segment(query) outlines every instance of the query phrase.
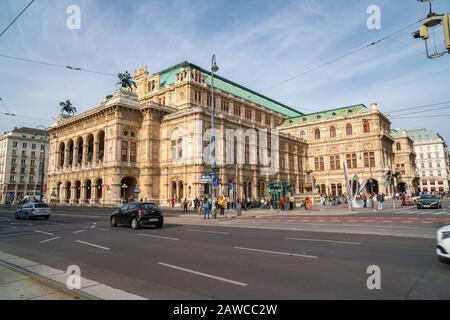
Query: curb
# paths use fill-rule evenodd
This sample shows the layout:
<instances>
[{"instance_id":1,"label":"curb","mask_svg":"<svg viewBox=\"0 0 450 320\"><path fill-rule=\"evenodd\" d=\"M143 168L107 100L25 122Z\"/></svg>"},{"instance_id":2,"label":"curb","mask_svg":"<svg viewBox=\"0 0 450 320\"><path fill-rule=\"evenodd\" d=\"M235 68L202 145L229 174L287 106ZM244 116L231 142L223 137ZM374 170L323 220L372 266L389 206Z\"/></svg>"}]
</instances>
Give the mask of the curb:
<instances>
[{"instance_id":1,"label":"curb","mask_svg":"<svg viewBox=\"0 0 450 320\"><path fill-rule=\"evenodd\" d=\"M81 277L81 289L69 289L66 285L66 281L69 276L69 274L62 270L57 269L22 258L0 251L0 265L25 275L43 284L70 295L79 297L79 300L148 300L147 298L143 297L104 285L95 281ZM36 272L29 269L38 269ZM18 261L15 263L12 261Z\"/></svg>"},{"instance_id":2,"label":"curb","mask_svg":"<svg viewBox=\"0 0 450 320\"><path fill-rule=\"evenodd\" d=\"M65 286L58 282L52 279L43 276L19 266L7 262L0 259L0 265L1 265L12 270L25 275L45 285L53 288L61 292L63 292L72 296L76 296L82 300L101 300L94 296L77 289L71 290Z\"/></svg>"}]
</instances>

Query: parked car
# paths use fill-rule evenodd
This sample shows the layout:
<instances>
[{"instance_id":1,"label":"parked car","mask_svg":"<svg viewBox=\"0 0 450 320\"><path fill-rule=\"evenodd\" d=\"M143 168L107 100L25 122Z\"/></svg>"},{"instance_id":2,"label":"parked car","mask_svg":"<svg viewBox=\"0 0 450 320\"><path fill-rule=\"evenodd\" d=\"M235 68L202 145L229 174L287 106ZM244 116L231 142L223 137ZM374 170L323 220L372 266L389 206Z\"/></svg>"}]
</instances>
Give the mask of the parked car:
<instances>
[{"instance_id":1,"label":"parked car","mask_svg":"<svg viewBox=\"0 0 450 320\"><path fill-rule=\"evenodd\" d=\"M441 199L440 196L431 194L427 195L421 195L417 203L417 209L428 208L435 208L437 209L442 207L441 203Z\"/></svg>"},{"instance_id":2,"label":"parked car","mask_svg":"<svg viewBox=\"0 0 450 320\"><path fill-rule=\"evenodd\" d=\"M148 202L140 203L142 202L132 202L124 205L119 209L112 214L110 218L110 222L112 227L116 227L119 225L125 225L130 226L134 229L137 229L142 226L147 225L153 225L157 228L162 228L164 221L163 215L157 204Z\"/></svg>"},{"instance_id":3,"label":"parked car","mask_svg":"<svg viewBox=\"0 0 450 320\"><path fill-rule=\"evenodd\" d=\"M48 220L50 216L51 212L50 208L49 207L46 203L40 202L31 202L33 203L28 203L23 205L18 209L16 210L15 215L15 219L19 219L23 218L27 220L32 219L36 219L40 217L44 218Z\"/></svg>"},{"instance_id":4,"label":"parked car","mask_svg":"<svg viewBox=\"0 0 450 320\"><path fill-rule=\"evenodd\" d=\"M448 225L441 228L437 231L437 246L436 251L439 261L450 264L450 225Z\"/></svg>"}]
</instances>

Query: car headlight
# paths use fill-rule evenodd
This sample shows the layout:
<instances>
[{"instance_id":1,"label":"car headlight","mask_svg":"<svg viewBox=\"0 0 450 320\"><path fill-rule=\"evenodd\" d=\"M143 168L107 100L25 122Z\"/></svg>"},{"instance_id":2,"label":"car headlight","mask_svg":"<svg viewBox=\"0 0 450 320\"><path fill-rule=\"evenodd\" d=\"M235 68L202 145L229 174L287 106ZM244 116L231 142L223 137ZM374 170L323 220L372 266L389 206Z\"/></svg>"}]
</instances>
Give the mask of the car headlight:
<instances>
[{"instance_id":1,"label":"car headlight","mask_svg":"<svg viewBox=\"0 0 450 320\"><path fill-rule=\"evenodd\" d=\"M446 231L442 232L442 240L449 238L450 238L450 231Z\"/></svg>"}]
</instances>

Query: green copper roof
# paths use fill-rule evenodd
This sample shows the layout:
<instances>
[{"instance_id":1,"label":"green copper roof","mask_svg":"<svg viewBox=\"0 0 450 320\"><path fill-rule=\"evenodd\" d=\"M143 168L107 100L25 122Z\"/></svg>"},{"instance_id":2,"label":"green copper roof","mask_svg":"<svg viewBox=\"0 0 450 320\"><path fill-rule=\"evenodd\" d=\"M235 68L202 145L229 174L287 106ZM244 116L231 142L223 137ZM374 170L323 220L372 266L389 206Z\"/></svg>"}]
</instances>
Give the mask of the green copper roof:
<instances>
[{"instance_id":1,"label":"green copper roof","mask_svg":"<svg viewBox=\"0 0 450 320\"><path fill-rule=\"evenodd\" d=\"M301 124L306 123L310 121L324 120L340 116L351 115L355 113L366 112L369 110L365 105L361 104L357 105L339 108L318 112L290 118L283 121L282 126L285 126L295 124Z\"/></svg>"},{"instance_id":2,"label":"green copper roof","mask_svg":"<svg viewBox=\"0 0 450 320\"><path fill-rule=\"evenodd\" d=\"M391 129L390 134L391 136L395 138L400 136L401 134L399 130L395 129Z\"/></svg>"},{"instance_id":3,"label":"green copper roof","mask_svg":"<svg viewBox=\"0 0 450 320\"><path fill-rule=\"evenodd\" d=\"M279 113L287 117L294 117L304 114L290 107L251 90L231 81L216 75L214 77L214 87L228 93L254 103ZM176 80L176 75L182 67L191 67L201 71L206 77L206 81L208 85L211 85L211 81L210 72L207 71L195 65L185 61L170 68L164 70L159 73L160 77L160 87L163 88L175 82Z\"/></svg>"}]
</instances>

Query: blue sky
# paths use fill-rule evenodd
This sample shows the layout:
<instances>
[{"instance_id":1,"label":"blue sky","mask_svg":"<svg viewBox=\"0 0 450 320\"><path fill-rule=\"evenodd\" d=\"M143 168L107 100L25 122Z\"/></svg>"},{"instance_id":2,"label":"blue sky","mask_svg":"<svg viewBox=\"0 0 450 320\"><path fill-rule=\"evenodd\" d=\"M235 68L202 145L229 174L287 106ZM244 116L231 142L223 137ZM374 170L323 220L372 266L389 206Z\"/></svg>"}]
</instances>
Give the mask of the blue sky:
<instances>
[{"instance_id":1,"label":"blue sky","mask_svg":"<svg viewBox=\"0 0 450 320\"><path fill-rule=\"evenodd\" d=\"M306 113L361 103L368 105L376 101L382 111L386 111L450 100L450 55L431 60L425 58L423 42L409 35L419 27L415 26L396 35L395 40L388 40L295 80L268 90L264 89L406 26L424 17L428 10L426 5L412 0L340 0L268 1L258 0L238 1L176 0L172 1L104 0L37 0L19 20L0 39L0 53L24 58L48 61L111 73L134 70L140 65L147 65L151 74L185 60L208 69L212 53L216 53L221 75ZM16 126L50 125L59 111L59 102L70 98L79 112L90 109L115 90L116 78L19 62L0 57L0 95L11 112L44 119L36 120L16 117L15 122L9 117L0 114L0 130L4 131ZM392 127L425 127L439 132L450 143L450 117L394 120ZM0 0L0 31L25 7L29 0ZM70 30L66 27L67 7L74 4L81 8L81 30ZM369 30L365 24L368 17L366 10L369 5L378 5L381 9L381 30ZM434 0L435 12L450 12L450 0ZM450 110L440 110L429 114L450 114Z\"/></svg>"}]
</instances>

